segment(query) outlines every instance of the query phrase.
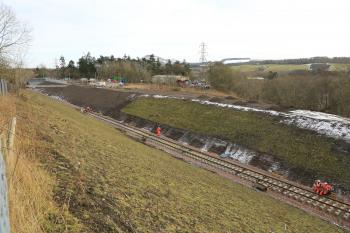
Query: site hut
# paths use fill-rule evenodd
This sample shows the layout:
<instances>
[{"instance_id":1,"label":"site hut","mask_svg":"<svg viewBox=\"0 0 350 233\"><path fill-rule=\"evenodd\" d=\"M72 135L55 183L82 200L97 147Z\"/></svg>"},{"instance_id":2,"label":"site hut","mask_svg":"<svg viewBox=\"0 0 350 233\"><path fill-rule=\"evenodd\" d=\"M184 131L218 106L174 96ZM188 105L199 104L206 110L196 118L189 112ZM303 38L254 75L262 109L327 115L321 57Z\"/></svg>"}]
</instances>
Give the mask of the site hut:
<instances>
[{"instance_id":1,"label":"site hut","mask_svg":"<svg viewBox=\"0 0 350 233\"><path fill-rule=\"evenodd\" d=\"M86 78L82 78L81 77L80 82L85 84L88 83L88 79Z\"/></svg>"},{"instance_id":2,"label":"site hut","mask_svg":"<svg viewBox=\"0 0 350 233\"><path fill-rule=\"evenodd\" d=\"M188 84L189 78L184 76L178 75L154 75L156 76L152 76L151 83L152 81L152 84L162 85L175 86L179 86L183 87L187 82Z\"/></svg>"}]
</instances>

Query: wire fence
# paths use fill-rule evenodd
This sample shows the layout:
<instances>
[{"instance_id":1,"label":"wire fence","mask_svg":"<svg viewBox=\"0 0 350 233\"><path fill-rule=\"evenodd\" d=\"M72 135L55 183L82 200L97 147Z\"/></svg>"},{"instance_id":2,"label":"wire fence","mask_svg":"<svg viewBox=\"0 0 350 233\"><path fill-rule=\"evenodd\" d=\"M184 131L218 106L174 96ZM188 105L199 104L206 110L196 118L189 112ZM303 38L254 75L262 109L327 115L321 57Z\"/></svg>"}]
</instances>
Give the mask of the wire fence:
<instances>
[{"instance_id":1,"label":"wire fence","mask_svg":"<svg viewBox=\"0 0 350 233\"><path fill-rule=\"evenodd\" d=\"M16 118L13 118L10 127L8 131L3 131L0 135L0 233L10 233L9 209L7 191L8 193L7 184L6 171L5 156L13 156L13 143L15 132Z\"/></svg>"}]
</instances>

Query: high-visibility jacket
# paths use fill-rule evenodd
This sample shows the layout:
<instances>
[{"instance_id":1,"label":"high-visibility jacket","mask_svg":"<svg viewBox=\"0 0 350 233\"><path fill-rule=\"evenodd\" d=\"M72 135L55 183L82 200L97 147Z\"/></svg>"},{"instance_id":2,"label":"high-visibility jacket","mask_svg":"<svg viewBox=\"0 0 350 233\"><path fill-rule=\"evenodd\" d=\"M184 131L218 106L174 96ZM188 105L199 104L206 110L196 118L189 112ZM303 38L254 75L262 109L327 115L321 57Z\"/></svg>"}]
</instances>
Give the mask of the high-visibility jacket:
<instances>
[{"instance_id":1,"label":"high-visibility jacket","mask_svg":"<svg viewBox=\"0 0 350 233\"><path fill-rule=\"evenodd\" d=\"M158 128L157 126L156 131L157 136L160 136L161 132L161 128L159 126Z\"/></svg>"}]
</instances>

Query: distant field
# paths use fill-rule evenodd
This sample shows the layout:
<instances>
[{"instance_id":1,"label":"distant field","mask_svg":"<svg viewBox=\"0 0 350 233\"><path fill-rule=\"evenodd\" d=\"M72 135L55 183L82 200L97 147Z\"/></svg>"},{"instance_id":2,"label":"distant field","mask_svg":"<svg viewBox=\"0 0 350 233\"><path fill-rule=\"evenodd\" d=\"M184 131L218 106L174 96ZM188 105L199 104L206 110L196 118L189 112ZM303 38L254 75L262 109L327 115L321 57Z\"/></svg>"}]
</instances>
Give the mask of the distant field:
<instances>
[{"instance_id":1,"label":"distant field","mask_svg":"<svg viewBox=\"0 0 350 233\"><path fill-rule=\"evenodd\" d=\"M271 64L267 65L246 65L232 66L232 69L235 70L239 71L243 73L258 72L270 72L268 71L277 72L289 72L295 70L308 70L308 65L288 65ZM333 71L345 71L350 70L350 64L331 64L330 70Z\"/></svg>"},{"instance_id":2,"label":"distant field","mask_svg":"<svg viewBox=\"0 0 350 233\"><path fill-rule=\"evenodd\" d=\"M333 71L349 71L350 69L350 64L331 64L330 70Z\"/></svg>"},{"instance_id":3,"label":"distant field","mask_svg":"<svg viewBox=\"0 0 350 233\"><path fill-rule=\"evenodd\" d=\"M287 72L295 70L306 70L308 69L308 65L284 65L272 64L270 65L246 65L232 66L232 69L237 70L244 73L247 72L259 72L257 71L264 72L270 72L268 71L277 72Z\"/></svg>"},{"instance_id":4,"label":"distant field","mask_svg":"<svg viewBox=\"0 0 350 233\"><path fill-rule=\"evenodd\" d=\"M37 116L37 121L30 125L34 131L39 129L42 146L46 146L49 152L41 156L44 167L51 172L57 183L54 187L54 199L76 217L81 225L81 230L66 232L273 232L344 232L338 228L295 208L286 205L253 190L243 187L212 173L175 159L164 153L132 140L110 126L84 115L64 105L58 101L27 92L20 102L21 112L29 111ZM56 221L56 224L66 224L69 228L69 222Z\"/></svg>"},{"instance_id":5,"label":"distant field","mask_svg":"<svg viewBox=\"0 0 350 233\"><path fill-rule=\"evenodd\" d=\"M301 173L305 171L309 172L317 177L321 177L330 179L344 185L349 189L350 185L350 159L349 152L344 152L335 140L317 135L313 132L296 128L278 123L278 119L273 118L250 112L245 112L208 106L188 101L169 99L161 99L143 98L135 101L130 104L123 109L126 113L156 122L162 123L177 128L187 129L195 132L214 136L230 140L235 143L242 145L256 151L272 154L286 163L291 167L298 169Z\"/></svg>"}]
</instances>

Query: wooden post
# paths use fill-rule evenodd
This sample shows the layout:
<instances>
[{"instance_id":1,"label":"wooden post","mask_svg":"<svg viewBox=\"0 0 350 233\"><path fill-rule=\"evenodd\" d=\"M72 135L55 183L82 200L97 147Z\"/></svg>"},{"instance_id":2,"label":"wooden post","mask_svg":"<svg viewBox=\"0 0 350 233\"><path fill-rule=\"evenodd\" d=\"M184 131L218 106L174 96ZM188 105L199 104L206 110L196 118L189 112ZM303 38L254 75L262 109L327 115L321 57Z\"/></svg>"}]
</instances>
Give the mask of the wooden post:
<instances>
[{"instance_id":1,"label":"wooden post","mask_svg":"<svg viewBox=\"0 0 350 233\"><path fill-rule=\"evenodd\" d=\"M12 122L11 120L11 125L8 137L8 156L11 157L12 157L13 153L13 148L15 132L16 122L16 117L13 117Z\"/></svg>"},{"instance_id":2,"label":"wooden post","mask_svg":"<svg viewBox=\"0 0 350 233\"><path fill-rule=\"evenodd\" d=\"M6 157L6 138L3 132L1 135L0 133L0 154L1 152L3 156Z\"/></svg>"}]
</instances>

